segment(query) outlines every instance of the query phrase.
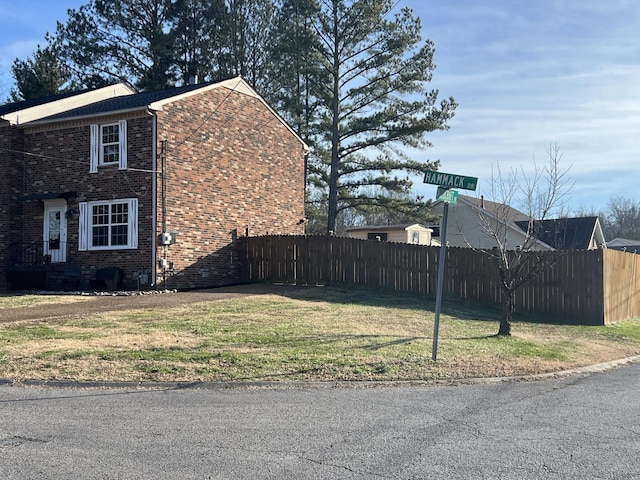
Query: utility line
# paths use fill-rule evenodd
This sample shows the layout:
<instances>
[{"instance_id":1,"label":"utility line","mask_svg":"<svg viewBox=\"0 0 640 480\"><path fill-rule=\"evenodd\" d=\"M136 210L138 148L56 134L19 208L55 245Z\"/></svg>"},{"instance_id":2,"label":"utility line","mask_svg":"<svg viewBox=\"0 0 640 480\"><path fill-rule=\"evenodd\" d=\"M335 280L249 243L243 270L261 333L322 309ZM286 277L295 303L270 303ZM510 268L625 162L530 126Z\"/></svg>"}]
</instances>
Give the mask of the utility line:
<instances>
[{"instance_id":1,"label":"utility line","mask_svg":"<svg viewBox=\"0 0 640 480\"><path fill-rule=\"evenodd\" d=\"M88 165L89 161L72 160L70 159L50 156L12 149L0 147L0 151L15 153L38 158L45 160L54 160L73 164L84 165ZM157 173L157 171L150 170L146 169L127 168L128 171L135 171L147 173Z\"/></svg>"}]
</instances>

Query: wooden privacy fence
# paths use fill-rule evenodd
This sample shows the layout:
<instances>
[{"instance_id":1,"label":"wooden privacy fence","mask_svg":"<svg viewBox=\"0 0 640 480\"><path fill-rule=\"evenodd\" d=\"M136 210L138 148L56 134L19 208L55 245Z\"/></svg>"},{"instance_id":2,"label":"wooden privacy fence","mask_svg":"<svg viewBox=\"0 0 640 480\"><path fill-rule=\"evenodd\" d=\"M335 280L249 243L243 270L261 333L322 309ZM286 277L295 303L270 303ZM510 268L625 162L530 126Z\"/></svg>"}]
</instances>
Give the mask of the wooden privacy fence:
<instances>
[{"instance_id":1,"label":"wooden privacy fence","mask_svg":"<svg viewBox=\"0 0 640 480\"><path fill-rule=\"evenodd\" d=\"M327 236L263 236L259 237L241 237L240 242L241 272L243 281L320 285L338 285L430 296L436 295L439 247L435 247ZM570 251L558 258L557 262L515 293L516 311L545 316L554 321L591 325L600 325L640 316L640 255L613 250ZM458 299L490 306L499 306L501 302L497 263L486 255L466 248L447 248L443 294L445 298Z\"/></svg>"}]
</instances>

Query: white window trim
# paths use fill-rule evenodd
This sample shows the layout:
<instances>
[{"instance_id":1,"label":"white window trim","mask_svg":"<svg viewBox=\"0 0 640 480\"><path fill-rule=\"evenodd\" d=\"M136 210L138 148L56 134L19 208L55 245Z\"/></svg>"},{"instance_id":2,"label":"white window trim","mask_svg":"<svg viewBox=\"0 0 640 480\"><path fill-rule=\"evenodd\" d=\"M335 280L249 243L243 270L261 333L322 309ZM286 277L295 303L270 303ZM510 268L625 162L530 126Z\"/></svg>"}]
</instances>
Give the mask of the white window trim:
<instances>
[{"instance_id":1,"label":"white window trim","mask_svg":"<svg viewBox=\"0 0 640 480\"><path fill-rule=\"evenodd\" d=\"M98 165L103 166L119 164L120 152L120 138L122 137L119 126L119 122L112 122L98 125L100 130L99 139L100 144L99 153L99 158ZM110 143L104 143L104 129L112 126L118 126L118 140L117 144L118 148L118 160L114 161L106 162L104 158L104 149L106 145L116 145L116 142Z\"/></svg>"},{"instance_id":2,"label":"white window trim","mask_svg":"<svg viewBox=\"0 0 640 480\"><path fill-rule=\"evenodd\" d=\"M122 199L106 201L79 202L79 251L94 251L134 249L138 249L138 199L133 198L129 199ZM122 203L128 203L128 241L127 245L108 246L94 246L91 244L93 227L92 220L92 214L93 206L100 205L107 205L120 204Z\"/></svg>"},{"instance_id":3,"label":"white window trim","mask_svg":"<svg viewBox=\"0 0 640 480\"><path fill-rule=\"evenodd\" d=\"M102 124L92 124L90 127L90 173L97 173L99 166L107 166L118 165L119 170L127 170L127 120L121 120L121 121ZM119 161L115 162L103 163L102 133L102 128L117 124L119 128L118 137L119 135Z\"/></svg>"}]
</instances>

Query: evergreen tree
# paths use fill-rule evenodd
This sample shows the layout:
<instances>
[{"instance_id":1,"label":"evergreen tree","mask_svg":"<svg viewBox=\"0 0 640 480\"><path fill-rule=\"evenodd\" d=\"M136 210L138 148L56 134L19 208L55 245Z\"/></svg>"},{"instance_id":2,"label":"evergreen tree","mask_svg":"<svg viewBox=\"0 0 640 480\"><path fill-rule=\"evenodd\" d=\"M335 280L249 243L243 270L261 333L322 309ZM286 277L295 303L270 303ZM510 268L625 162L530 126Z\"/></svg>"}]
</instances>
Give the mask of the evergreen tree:
<instances>
[{"instance_id":1,"label":"evergreen tree","mask_svg":"<svg viewBox=\"0 0 640 480\"><path fill-rule=\"evenodd\" d=\"M272 83L269 77L270 70L268 62L269 53L268 46L274 30L276 10L273 0L227 0L227 7L229 14L227 22L228 40L226 60L221 69L228 76L240 75L260 93L268 98L267 91Z\"/></svg>"},{"instance_id":2,"label":"evergreen tree","mask_svg":"<svg viewBox=\"0 0 640 480\"><path fill-rule=\"evenodd\" d=\"M70 77L58 60L53 52L50 48L41 48L39 45L32 58L24 60L15 59L11 68L12 75L16 84L16 88L12 89L10 93L10 100L14 102L49 96L65 92L70 88L69 81Z\"/></svg>"},{"instance_id":3,"label":"evergreen tree","mask_svg":"<svg viewBox=\"0 0 640 480\"><path fill-rule=\"evenodd\" d=\"M152 90L161 89L173 84L174 78L172 68L175 64L173 57L173 33L170 29L171 0L93 0L76 10L68 10L69 17L66 24L58 23L56 34L47 38L57 54L73 72L79 83L88 87L102 86L116 80L131 83L143 90Z\"/></svg>"},{"instance_id":4,"label":"evergreen tree","mask_svg":"<svg viewBox=\"0 0 640 480\"><path fill-rule=\"evenodd\" d=\"M329 90L330 78L327 71L322 68L321 45L313 27L312 18L318 14L319 8L317 0L283 0L277 13L276 24L269 46L270 56L270 74L271 88L263 93L270 102L310 146L314 147L314 137L318 137L322 104L328 100L322 97L323 93Z\"/></svg>"},{"instance_id":5,"label":"evergreen tree","mask_svg":"<svg viewBox=\"0 0 640 480\"><path fill-rule=\"evenodd\" d=\"M177 66L178 74L183 84L190 82L191 78L196 77L208 80L224 78L221 67L226 61L226 46L229 32L228 23L229 15L224 0L213 0L206 2L198 0L176 0L172 7L173 29L175 38L174 55L174 60Z\"/></svg>"},{"instance_id":6,"label":"evergreen tree","mask_svg":"<svg viewBox=\"0 0 640 480\"><path fill-rule=\"evenodd\" d=\"M409 193L412 185L409 174L420 174L426 169L436 169L437 162L421 163L408 158L399 147L424 148L430 146L424 133L448 128L446 123L453 115L456 105L452 97L437 104L438 91L426 89L432 77L434 47L431 41L421 41L420 20L414 17L410 9L403 9L390 19L393 0L321 0L312 24L321 45L322 66L331 79L329 88L319 84L318 98L323 101L322 124L317 134L315 157L309 166L309 179L314 185L327 187L328 195L327 231L335 231L338 211L356 206L389 204L388 197L384 192ZM381 193L373 198L361 193L361 187L379 186ZM415 200L415 208L428 207L426 203Z\"/></svg>"}]
</instances>

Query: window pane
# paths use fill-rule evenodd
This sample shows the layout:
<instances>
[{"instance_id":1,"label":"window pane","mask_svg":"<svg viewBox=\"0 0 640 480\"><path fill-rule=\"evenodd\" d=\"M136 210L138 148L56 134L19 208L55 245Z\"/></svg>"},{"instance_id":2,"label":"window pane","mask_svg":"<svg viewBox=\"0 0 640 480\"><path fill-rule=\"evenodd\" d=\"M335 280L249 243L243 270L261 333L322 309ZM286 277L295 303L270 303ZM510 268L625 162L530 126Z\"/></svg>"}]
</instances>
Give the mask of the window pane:
<instances>
[{"instance_id":1,"label":"window pane","mask_svg":"<svg viewBox=\"0 0 640 480\"><path fill-rule=\"evenodd\" d=\"M60 210L49 212L49 239L48 248L51 250L55 250L60 249L60 236L61 232L60 219Z\"/></svg>"},{"instance_id":2,"label":"window pane","mask_svg":"<svg viewBox=\"0 0 640 480\"><path fill-rule=\"evenodd\" d=\"M108 225L109 221L109 205L97 205L93 207L93 216L92 221L93 225Z\"/></svg>"},{"instance_id":3,"label":"window pane","mask_svg":"<svg viewBox=\"0 0 640 480\"><path fill-rule=\"evenodd\" d=\"M102 131L102 140L104 144L113 143L119 143L119 128L117 124L112 125L103 126Z\"/></svg>"},{"instance_id":4,"label":"window pane","mask_svg":"<svg viewBox=\"0 0 640 480\"><path fill-rule=\"evenodd\" d=\"M119 150L118 145L105 145L103 149L103 163L114 163L119 161Z\"/></svg>"},{"instance_id":5,"label":"window pane","mask_svg":"<svg viewBox=\"0 0 640 480\"><path fill-rule=\"evenodd\" d=\"M109 230L107 226L101 226L95 227L94 225L92 236L92 246L109 246L108 242L109 238L108 233Z\"/></svg>"},{"instance_id":6,"label":"window pane","mask_svg":"<svg viewBox=\"0 0 640 480\"><path fill-rule=\"evenodd\" d=\"M128 209L128 203L123 203L121 204L116 204L112 205L112 217L111 222L114 224L127 224L128 220L128 215L127 217Z\"/></svg>"},{"instance_id":7,"label":"window pane","mask_svg":"<svg viewBox=\"0 0 640 480\"><path fill-rule=\"evenodd\" d=\"M128 226L126 225L113 226L112 228L111 245L118 246L127 245L128 235Z\"/></svg>"}]
</instances>

